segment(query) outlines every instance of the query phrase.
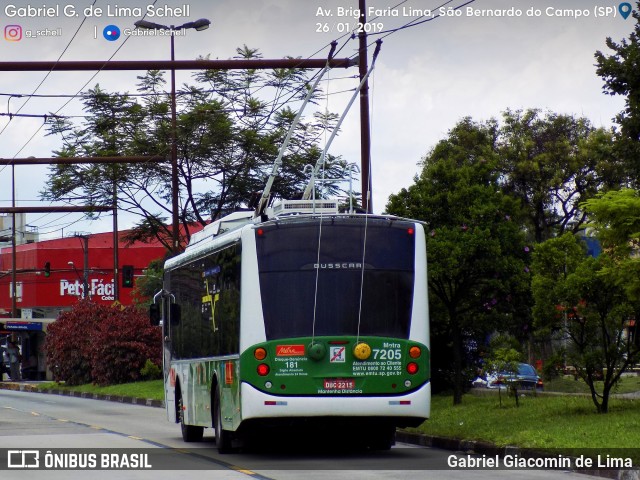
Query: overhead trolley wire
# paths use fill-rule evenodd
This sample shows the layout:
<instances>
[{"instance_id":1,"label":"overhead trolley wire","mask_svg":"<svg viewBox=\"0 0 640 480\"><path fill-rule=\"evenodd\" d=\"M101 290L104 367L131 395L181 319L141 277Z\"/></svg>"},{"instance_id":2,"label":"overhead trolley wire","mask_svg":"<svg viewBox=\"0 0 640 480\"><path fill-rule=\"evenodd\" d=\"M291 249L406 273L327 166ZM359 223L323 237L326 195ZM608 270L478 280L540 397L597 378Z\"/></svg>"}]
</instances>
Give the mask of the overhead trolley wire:
<instances>
[{"instance_id":1,"label":"overhead trolley wire","mask_svg":"<svg viewBox=\"0 0 640 480\"><path fill-rule=\"evenodd\" d=\"M381 31L368 33L366 34L370 36L375 36L384 35L379 39L383 39L399 31L420 25L435 20L443 15L438 14L436 15L422 20L426 15L419 16L399 27ZM476 1L477 0L470 0L452 8L452 10L458 10ZM455 0L448 0L434 9L433 11L437 10L453 2ZM372 46L374 42L367 45Z\"/></svg>"},{"instance_id":2,"label":"overhead trolley wire","mask_svg":"<svg viewBox=\"0 0 640 480\"><path fill-rule=\"evenodd\" d=\"M80 24L73 35L61 53L58 57L55 64L51 69L44 77L36 87L32 93L27 99L20 107L16 113L18 113L23 109L44 83L55 69L55 65L59 63L61 59L67 51L81 29L87 19L85 15ZM0 131L1 136L13 119L14 118L10 117L9 121ZM94 0L92 7L98 1Z\"/></svg>"},{"instance_id":3,"label":"overhead trolley wire","mask_svg":"<svg viewBox=\"0 0 640 480\"><path fill-rule=\"evenodd\" d=\"M103 67L99 69L96 73L92 75L89 79L78 91L75 96L71 98L66 102L59 108L54 113L56 115L68 105L72 100L80 95L80 94L87 86L98 74L102 72L103 68L107 65L124 46L128 41L132 37L126 37L124 41L120 45L108 59L104 63ZM27 141L16 154L13 158L16 158L28 144L32 141L35 136L42 128L44 124L42 124ZM156 4L158 0L155 0L152 5ZM87 19L86 15L82 23ZM55 68L55 65L52 69L52 72ZM94 0L94 3L98 0ZM145 15L143 19L147 16ZM75 33L74 36L75 39Z\"/></svg>"},{"instance_id":4,"label":"overhead trolley wire","mask_svg":"<svg viewBox=\"0 0 640 480\"><path fill-rule=\"evenodd\" d=\"M72 100L80 95L80 94L87 86L103 69L103 67L90 77L88 81L79 89L75 96L72 97L53 113L56 115L68 105ZM28 139L13 157L14 159L22 152L41 130L45 123L42 123L29 139ZM86 20L86 15L66 47L56 62L56 65L58 63L79 31ZM122 48L126 44L130 37L126 37L124 41L120 45L104 64L105 65L115 57L115 56ZM44 82L51 72L55 69L55 65L46 76L33 93L37 91ZM4 131L10 122L10 120L0 132L0 134ZM154 0L152 6L156 4L158 0ZM1 173L6 167L5 165L0 171ZM84 217L80 217L82 218L70 224L76 223ZM98 1L94 0L93 5ZM46 214L43 218L50 214Z\"/></svg>"},{"instance_id":5,"label":"overhead trolley wire","mask_svg":"<svg viewBox=\"0 0 640 480\"><path fill-rule=\"evenodd\" d=\"M268 102L273 104L274 109L276 109L283 105L287 103L304 89L309 82L306 82L306 84L288 95L276 98L273 102ZM58 116L58 113L62 110L75 98L82 95L80 94L86 87L102 70L100 68L79 90L77 94L69 96L70 99L64 104L53 114L48 117ZM17 157L35 137L44 125L43 123L37 130L25 143L13 158ZM113 54L105 63L105 64L112 60L115 56L128 40L128 36L124 41ZM29 99L36 97L36 92L44 82L48 76L55 68L55 66L47 75L40 84L29 97ZM348 43L348 42L354 37L348 33L338 38L341 39L349 34L350 38L347 39L338 51L341 51ZM251 93L254 94L268 85L265 84L258 89ZM142 96L146 94L128 94L131 96ZM66 51L69 45L68 45L60 56L58 62L62 56ZM315 78L317 74L310 78L312 79ZM157 0L154 0L153 4L157 3ZM280 103L279 101L281 97L283 99ZM75 38L75 33L74 36L70 42ZM79 32L82 23L78 29ZM401 2L399 5L406 2L407 0L405 2ZM26 101L21 108L27 103ZM316 53L322 50L321 48ZM98 0L94 0L94 3ZM333 93L339 93L338 91ZM77 116L80 118L83 116ZM5 129L7 127L5 124ZM326 46L322 48L326 48ZM312 56L316 54L314 53Z\"/></svg>"}]
</instances>

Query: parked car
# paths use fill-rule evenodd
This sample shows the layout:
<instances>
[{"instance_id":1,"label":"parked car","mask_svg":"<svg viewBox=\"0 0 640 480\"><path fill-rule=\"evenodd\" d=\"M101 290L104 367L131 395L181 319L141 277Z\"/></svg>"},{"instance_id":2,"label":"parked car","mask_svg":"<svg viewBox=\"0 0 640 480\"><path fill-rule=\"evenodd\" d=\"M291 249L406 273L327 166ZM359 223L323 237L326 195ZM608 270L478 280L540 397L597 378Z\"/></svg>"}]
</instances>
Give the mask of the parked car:
<instances>
[{"instance_id":1,"label":"parked car","mask_svg":"<svg viewBox=\"0 0 640 480\"><path fill-rule=\"evenodd\" d=\"M543 382L533 366L525 363L519 363L518 366L517 373L509 372L499 372L499 373L487 376L487 388L506 388L507 385L512 382L517 384L517 388L528 389L543 389Z\"/></svg>"}]
</instances>

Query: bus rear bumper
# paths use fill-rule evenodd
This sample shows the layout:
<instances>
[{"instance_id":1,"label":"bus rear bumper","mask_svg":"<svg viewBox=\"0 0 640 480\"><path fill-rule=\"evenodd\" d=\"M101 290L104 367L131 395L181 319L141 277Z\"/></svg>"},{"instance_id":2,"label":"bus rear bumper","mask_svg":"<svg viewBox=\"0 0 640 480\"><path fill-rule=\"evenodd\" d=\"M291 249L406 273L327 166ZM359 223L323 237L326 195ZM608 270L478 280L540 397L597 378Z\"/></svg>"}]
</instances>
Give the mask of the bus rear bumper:
<instances>
[{"instance_id":1,"label":"bus rear bumper","mask_svg":"<svg viewBox=\"0 0 640 480\"><path fill-rule=\"evenodd\" d=\"M248 384L243 382L241 386L241 412L243 421L247 420L267 418L354 417L364 417L371 418L378 417L402 419L424 420L429 417L430 411L431 386L430 382L425 383L422 387L405 395L391 396L284 396L270 395L260 391Z\"/></svg>"}]
</instances>

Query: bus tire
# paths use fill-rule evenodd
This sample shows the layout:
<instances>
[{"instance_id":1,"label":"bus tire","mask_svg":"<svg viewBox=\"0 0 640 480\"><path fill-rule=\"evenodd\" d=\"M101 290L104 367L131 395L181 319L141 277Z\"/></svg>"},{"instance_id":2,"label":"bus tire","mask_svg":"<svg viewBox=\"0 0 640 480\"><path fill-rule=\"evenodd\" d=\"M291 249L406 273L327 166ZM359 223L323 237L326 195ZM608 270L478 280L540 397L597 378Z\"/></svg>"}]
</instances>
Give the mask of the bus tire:
<instances>
[{"instance_id":1,"label":"bus tire","mask_svg":"<svg viewBox=\"0 0 640 480\"><path fill-rule=\"evenodd\" d=\"M198 442L203 440L204 427L199 426L186 425L184 421L184 414L183 403L181 393L178 397L177 406L183 441L188 442Z\"/></svg>"},{"instance_id":2,"label":"bus tire","mask_svg":"<svg viewBox=\"0 0 640 480\"><path fill-rule=\"evenodd\" d=\"M390 450L393 445L395 445L395 438L396 430L395 426L391 425L383 425L376 431L371 431L369 439L368 446L371 450L380 451L385 451Z\"/></svg>"},{"instance_id":3,"label":"bus tire","mask_svg":"<svg viewBox=\"0 0 640 480\"><path fill-rule=\"evenodd\" d=\"M220 454L229 453L232 451L232 433L223 429L222 422L220 397L220 393L217 388L214 395L214 403L215 407L213 420L214 426L216 446Z\"/></svg>"}]
</instances>

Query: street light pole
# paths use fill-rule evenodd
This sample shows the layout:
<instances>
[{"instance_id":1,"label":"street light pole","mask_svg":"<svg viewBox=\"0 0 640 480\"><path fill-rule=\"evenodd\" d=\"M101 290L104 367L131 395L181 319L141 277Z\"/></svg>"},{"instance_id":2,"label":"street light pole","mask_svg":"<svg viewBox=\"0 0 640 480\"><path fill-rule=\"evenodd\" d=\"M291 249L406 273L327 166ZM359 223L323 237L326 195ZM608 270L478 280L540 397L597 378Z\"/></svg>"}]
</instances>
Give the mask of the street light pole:
<instances>
[{"instance_id":1,"label":"street light pole","mask_svg":"<svg viewBox=\"0 0 640 480\"><path fill-rule=\"evenodd\" d=\"M169 30L170 32L171 80L171 160L172 216L172 250L174 253L179 251L180 246L179 239L179 184L177 150L177 119L175 67L175 43L174 32L186 29L193 29L200 31L209 28L211 21L207 19L200 19L193 22L188 22L177 27L173 25L167 26L143 20L135 22L135 26L142 29Z\"/></svg>"},{"instance_id":2,"label":"street light pole","mask_svg":"<svg viewBox=\"0 0 640 480\"><path fill-rule=\"evenodd\" d=\"M174 67L172 66L171 71L171 164L172 198L172 208L173 212L172 219L172 252L178 252L179 248L179 220L178 216L179 200L179 183L178 172L177 149L177 112L175 82L176 84L175 76L176 72ZM174 26L172 24L170 38L171 58L172 64L175 60L175 39L173 34L174 30Z\"/></svg>"}]
</instances>

